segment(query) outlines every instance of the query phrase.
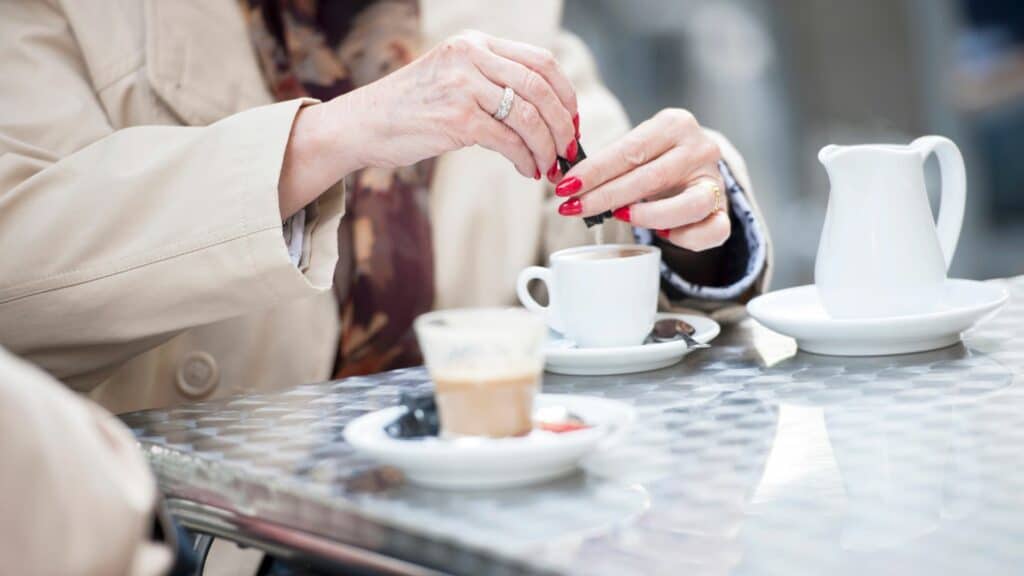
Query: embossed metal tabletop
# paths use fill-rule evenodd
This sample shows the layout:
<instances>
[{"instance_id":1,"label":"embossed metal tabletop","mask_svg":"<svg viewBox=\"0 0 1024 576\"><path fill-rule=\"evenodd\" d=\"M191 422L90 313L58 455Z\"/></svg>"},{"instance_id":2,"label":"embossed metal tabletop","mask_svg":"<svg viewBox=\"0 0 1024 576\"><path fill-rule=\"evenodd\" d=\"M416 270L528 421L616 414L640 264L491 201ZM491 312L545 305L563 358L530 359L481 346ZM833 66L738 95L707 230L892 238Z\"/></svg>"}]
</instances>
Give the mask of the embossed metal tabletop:
<instances>
[{"instance_id":1,"label":"embossed metal tabletop","mask_svg":"<svg viewBox=\"0 0 1024 576\"><path fill-rule=\"evenodd\" d=\"M544 390L623 399L637 407L638 421L625 441L587 461L586 472L537 486L496 492L442 492L407 485L399 474L355 454L341 439L345 423L368 411L394 405L401 390L428 381L422 368L298 387L283 392L127 415L123 418L140 440L175 511L188 525L279 551L297 551L343 564L364 552L378 570L400 573L517 574L521 573L620 574L1023 574L1024 567L1024 279L1006 281L1011 297L1005 309L967 334L963 345L922 354L871 358L835 358L799 353L792 341L748 321L724 331L711 350L693 353L677 366L649 373L603 377L545 376Z\"/></svg>"}]
</instances>

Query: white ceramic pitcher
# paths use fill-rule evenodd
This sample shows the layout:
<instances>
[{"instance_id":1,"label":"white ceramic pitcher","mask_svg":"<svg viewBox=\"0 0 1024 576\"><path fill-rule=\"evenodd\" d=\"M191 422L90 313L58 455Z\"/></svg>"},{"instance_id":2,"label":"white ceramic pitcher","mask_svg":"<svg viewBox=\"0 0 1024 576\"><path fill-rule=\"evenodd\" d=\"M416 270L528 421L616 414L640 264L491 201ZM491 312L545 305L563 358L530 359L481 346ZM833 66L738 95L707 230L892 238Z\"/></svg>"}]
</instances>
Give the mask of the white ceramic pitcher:
<instances>
[{"instance_id":1,"label":"white ceramic pitcher","mask_svg":"<svg viewBox=\"0 0 1024 576\"><path fill-rule=\"evenodd\" d=\"M963 220L966 190L965 168L959 149L951 140L938 136L924 136L907 146L887 145L825 146L817 156L827 171L832 186L816 261L815 280L822 303L829 314L836 318L872 318L920 314L939 310L942 305L946 273L954 255ZM937 223L933 220L925 185L923 163L931 152L938 156L942 179L941 202Z\"/></svg>"}]
</instances>

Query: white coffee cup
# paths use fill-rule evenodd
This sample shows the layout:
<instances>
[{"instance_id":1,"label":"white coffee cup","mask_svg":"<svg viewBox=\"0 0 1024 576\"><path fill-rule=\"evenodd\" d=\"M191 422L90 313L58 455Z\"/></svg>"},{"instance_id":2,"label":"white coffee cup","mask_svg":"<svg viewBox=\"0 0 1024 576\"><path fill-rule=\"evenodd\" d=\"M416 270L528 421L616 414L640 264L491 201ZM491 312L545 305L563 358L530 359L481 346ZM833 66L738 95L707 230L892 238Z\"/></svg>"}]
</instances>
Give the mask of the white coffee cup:
<instances>
[{"instance_id":1,"label":"white coffee cup","mask_svg":"<svg viewBox=\"0 0 1024 576\"><path fill-rule=\"evenodd\" d=\"M550 256L550 268L531 266L520 272L517 283L518 298L527 309L543 314L549 326L572 340L580 347L610 347L640 345L645 339L654 325L659 289L659 268L661 253L657 247L636 245L601 245L574 248L558 251ZM530 294L527 284L536 279L546 284L550 304L542 306Z\"/></svg>"}]
</instances>

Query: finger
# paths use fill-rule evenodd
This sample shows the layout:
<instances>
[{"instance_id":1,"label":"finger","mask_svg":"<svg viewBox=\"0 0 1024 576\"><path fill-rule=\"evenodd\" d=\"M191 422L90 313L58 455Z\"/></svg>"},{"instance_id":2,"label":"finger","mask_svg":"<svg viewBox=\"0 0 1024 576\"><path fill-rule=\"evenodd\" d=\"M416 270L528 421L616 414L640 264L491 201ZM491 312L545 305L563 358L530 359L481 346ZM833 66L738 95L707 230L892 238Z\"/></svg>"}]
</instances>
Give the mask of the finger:
<instances>
[{"instance_id":1,"label":"finger","mask_svg":"<svg viewBox=\"0 0 1024 576\"><path fill-rule=\"evenodd\" d=\"M503 123L516 132L530 150L532 154L536 165L540 171L547 171L556 158L555 143L551 134L539 111L533 104L517 95L513 102L510 113ZM504 92L504 88L481 78L478 90L481 108L490 114L497 110Z\"/></svg>"},{"instance_id":2,"label":"finger","mask_svg":"<svg viewBox=\"0 0 1024 576\"><path fill-rule=\"evenodd\" d=\"M540 113L552 136L559 155L569 157L569 147L575 143L575 131L570 111L562 104L554 90L541 74L513 60L507 59L487 51L474 52L474 62L483 75L499 86L510 86L516 93L517 97L530 102ZM556 158L552 157L550 164L554 163Z\"/></svg>"},{"instance_id":3,"label":"finger","mask_svg":"<svg viewBox=\"0 0 1024 576\"><path fill-rule=\"evenodd\" d=\"M598 214L624 206L633 204L645 198L673 189L677 189L684 186L689 170L686 166L693 161L690 152L683 148L673 148L663 154L579 196L582 216ZM577 168L590 161L589 158L579 164ZM575 167L569 173L575 175Z\"/></svg>"},{"instance_id":4,"label":"finger","mask_svg":"<svg viewBox=\"0 0 1024 576\"><path fill-rule=\"evenodd\" d=\"M519 173L528 178L539 178L539 171L535 164L533 156L526 144L517 133L508 126L492 117L489 113L483 111L478 115L474 117L471 129L476 138L476 144L502 155L511 161Z\"/></svg>"},{"instance_id":5,"label":"finger","mask_svg":"<svg viewBox=\"0 0 1024 576\"><path fill-rule=\"evenodd\" d=\"M672 147L690 148L696 161L690 163L691 169L707 164L720 153L713 141L707 138L691 113L679 109L666 109L640 124L615 143L593 154L570 170L563 182L569 181L573 184L562 186L564 192L556 190L561 195L584 193L650 162Z\"/></svg>"},{"instance_id":6,"label":"finger","mask_svg":"<svg viewBox=\"0 0 1024 576\"><path fill-rule=\"evenodd\" d=\"M709 179L704 179L681 192L664 199L648 202L640 202L629 206L626 218L635 226L657 230L678 228L703 221L716 210L716 201L718 210L724 209L724 197L721 184Z\"/></svg>"},{"instance_id":7,"label":"finger","mask_svg":"<svg viewBox=\"0 0 1024 576\"><path fill-rule=\"evenodd\" d=\"M576 193L586 193L629 173L659 157L673 146L674 140L666 131L660 130L652 120L646 120L613 144L604 148L593 154L575 166L566 174L566 178L575 177L579 182Z\"/></svg>"},{"instance_id":8,"label":"finger","mask_svg":"<svg viewBox=\"0 0 1024 576\"><path fill-rule=\"evenodd\" d=\"M701 251L721 246L729 237L731 233L731 223L726 211L716 211L700 222L668 231L660 230L657 235L677 246L693 251Z\"/></svg>"},{"instance_id":9,"label":"finger","mask_svg":"<svg viewBox=\"0 0 1024 576\"><path fill-rule=\"evenodd\" d=\"M495 54L520 63L541 75L553 89L564 107L570 114L575 119L578 115L577 99L575 89L563 71L552 53L548 50L530 45L505 39L493 37L487 37L487 44Z\"/></svg>"}]
</instances>

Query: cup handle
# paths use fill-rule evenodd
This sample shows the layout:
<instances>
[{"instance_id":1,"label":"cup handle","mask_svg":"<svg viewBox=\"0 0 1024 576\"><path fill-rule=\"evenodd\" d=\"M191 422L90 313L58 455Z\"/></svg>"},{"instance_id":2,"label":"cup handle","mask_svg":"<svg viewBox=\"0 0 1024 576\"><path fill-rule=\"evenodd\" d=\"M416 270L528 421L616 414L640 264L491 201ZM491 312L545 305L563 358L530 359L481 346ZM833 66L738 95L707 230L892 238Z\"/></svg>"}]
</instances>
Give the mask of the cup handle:
<instances>
[{"instance_id":1,"label":"cup handle","mask_svg":"<svg viewBox=\"0 0 1024 576\"><path fill-rule=\"evenodd\" d=\"M947 138L939 136L924 136L913 141L912 146L918 150L925 159L929 153L935 153L939 161L941 176L941 189L940 206L937 221L937 232L942 252L945 258L947 272L951 264L958 241L964 216L966 189L966 181L965 166L961 153L956 144Z\"/></svg>"},{"instance_id":2,"label":"cup handle","mask_svg":"<svg viewBox=\"0 0 1024 576\"><path fill-rule=\"evenodd\" d=\"M549 327L563 334L564 330L558 318L555 307L553 283L550 269L539 266L529 266L521 271L517 280L517 296L524 307L533 312L541 314ZM548 306L541 306L530 293L528 286L531 280L539 280L546 285L548 294L549 302Z\"/></svg>"}]
</instances>

